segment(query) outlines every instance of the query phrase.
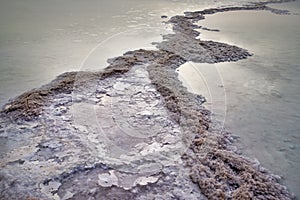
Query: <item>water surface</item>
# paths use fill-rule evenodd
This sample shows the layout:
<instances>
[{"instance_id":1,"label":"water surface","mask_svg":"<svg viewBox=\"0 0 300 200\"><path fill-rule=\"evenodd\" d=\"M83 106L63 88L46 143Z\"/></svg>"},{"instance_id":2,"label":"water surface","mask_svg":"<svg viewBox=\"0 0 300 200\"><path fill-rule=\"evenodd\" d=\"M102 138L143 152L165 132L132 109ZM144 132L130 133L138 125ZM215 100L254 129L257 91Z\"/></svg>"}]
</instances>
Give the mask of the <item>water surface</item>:
<instances>
[{"instance_id":1,"label":"water surface","mask_svg":"<svg viewBox=\"0 0 300 200\"><path fill-rule=\"evenodd\" d=\"M300 109L299 105L300 101L299 87L300 83L300 36L299 15L282 16L263 11L235 11L224 13L220 13L206 17L206 20L200 22L200 25L214 29L219 29L221 32L214 32L202 31L200 38L206 40L214 40L236 45L247 49L255 55L247 59L233 63L221 63L212 65L204 64L186 64L179 69L181 78L192 91L203 94L208 93L208 108L214 108L220 112L215 112L216 119L224 123L225 129L240 137L240 142L236 144L241 148L243 153L253 158L257 158L263 166L282 176L286 185L299 197L300 179L299 169L300 165ZM300 2L295 2L290 5L285 3L283 8L293 7L293 12L300 12ZM225 93L215 93L217 86L224 87ZM197 74L199 81L195 81L196 74L190 82L191 71ZM203 74L215 72L214 75L203 77ZM217 109L223 107L223 110Z\"/></svg>"},{"instance_id":2,"label":"water surface","mask_svg":"<svg viewBox=\"0 0 300 200\"><path fill-rule=\"evenodd\" d=\"M63 72L83 69L101 69L105 67L107 58L118 56L126 51L145 47L153 49L152 42L161 40L161 35L166 27L162 22L161 15L173 16L188 10L199 10L206 8L227 5L243 4L248 0L224 0L220 1L208 0L203 1L193 0L116 0L104 1L92 0L88 1L72 0L1 0L0 5L0 107L10 99L29 89L35 88L47 83ZM96 58L89 53L97 47ZM92 56L82 68L82 63L86 61L87 56ZM136 32L129 37L130 32Z\"/></svg>"},{"instance_id":3,"label":"water surface","mask_svg":"<svg viewBox=\"0 0 300 200\"><path fill-rule=\"evenodd\" d=\"M188 78L184 79L192 90L205 95L208 100L207 106L214 112L217 120L223 121L226 129L241 137L239 144L245 154L258 159L265 167L269 168L275 173L283 176L288 187L299 196L300 180L299 170L300 118L299 112L300 58L299 52L300 40L299 15L280 16L265 12L237 12L221 13L209 16L200 24L209 28L221 29L221 32L210 32L202 31L201 38L214 40L238 45L247 49L255 55L251 58L235 63L225 63L213 65L204 65L186 64L190 69L195 70L199 74L199 78L192 77L196 73L190 73ZM248 1L234 1L224 0L216 2L212 0L201 1L141 0L122 0L100 1L92 0L87 3L79 0L30 0L26 1L18 0L2 0L0 8L0 107L9 99L25 91L47 83L61 73L76 70L92 70L103 69L107 64L105 59L119 55L126 51L141 48L153 48L151 42L161 40L161 34L169 31L169 27L162 23L161 15L172 16L187 11L199 10L210 7L241 4ZM293 3L273 5L279 8L290 9L294 12L299 13L299 0Z\"/></svg>"}]
</instances>

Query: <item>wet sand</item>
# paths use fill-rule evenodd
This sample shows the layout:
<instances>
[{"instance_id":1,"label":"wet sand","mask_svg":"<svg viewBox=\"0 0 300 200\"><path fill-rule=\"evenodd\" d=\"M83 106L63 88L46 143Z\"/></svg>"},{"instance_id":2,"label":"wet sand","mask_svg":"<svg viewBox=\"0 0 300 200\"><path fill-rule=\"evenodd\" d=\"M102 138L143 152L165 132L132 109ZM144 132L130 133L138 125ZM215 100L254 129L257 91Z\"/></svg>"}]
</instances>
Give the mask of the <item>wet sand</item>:
<instances>
[{"instance_id":1,"label":"wet sand","mask_svg":"<svg viewBox=\"0 0 300 200\"><path fill-rule=\"evenodd\" d=\"M164 41L156 44L158 50L137 50L128 52L121 56L109 60L109 65L105 70L98 72L72 72L63 74L52 82L40 88L25 93L7 104L1 112L1 137L7 141L1 160L1 198L81 199L89 197L95 199L103 198L108 199L147 199L151 198L166 199L217 199L232 198L237 199L262 198L293 199L287 188L279 184L279 177L269 172L257 162L239 155L232 144L234 140L231 135L210 126L210 112L202 106L205 97L188 92L179 79L176 69L186 62L212 63L237 61L252 56L248 51L239 47L223 43L196 39L199 34L193 23L203 19L204 15L235 10L266 10L279 13L282 11L271 9L263 4L244 7L234 7L218 9L209 9L197 12L188 12L183 16L174 16L168 21L173 27L174 34L164 35Z\"/></svg>"}]
</instances>

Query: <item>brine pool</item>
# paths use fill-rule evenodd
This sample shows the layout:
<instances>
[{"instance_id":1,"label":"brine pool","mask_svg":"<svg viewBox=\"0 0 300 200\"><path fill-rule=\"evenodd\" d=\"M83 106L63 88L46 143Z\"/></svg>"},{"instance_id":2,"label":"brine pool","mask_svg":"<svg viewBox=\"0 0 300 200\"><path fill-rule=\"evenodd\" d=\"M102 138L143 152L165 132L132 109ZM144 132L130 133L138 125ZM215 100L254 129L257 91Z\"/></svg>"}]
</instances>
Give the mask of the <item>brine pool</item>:
<instances>
[{"instance_id":1,"label":"brine pool","mask_svg":"<svg viewBox=\"0 0 300 200\"><path fill-rule=\"evenodd\" d=\"M190 91L204 95L207 99L206 107L213 111L212 118L217 121L219 126L239 137L239 141L236 145L241 149L243 153L252 158L256 158L262 165L283 178L283 182L299 199L300 195L300 86L300 3L297 1L292 3L280 4L271 7L291 10L293 15L277 15L264 11L234 11L206 16L206 20L200 21L199 25L207 28L220 30L219 32L201 31L200 39L211 40L223 42L245 48L251 52L253 56L241 61L229 63L207 64L186 63L178 69L180 78Z\"/></svg>"},{"instance_id":2,"label":"brine pool","mask_svg":"<svg viewBox=\"0 0 300 200\"><path fill-rule=\"evenodd\" d=\"M263 166L282 176L284 183L300 198L300 105L300 95L299 91L300 79L300 6L299 0L291 3L277 4L272 7L292 10L293 15L277 15L263 11L238 11L213 14L198 23L204 27L221 30L214 32L201 30L200 38L206 40L213 40L233 44L246 49L253 53L252 57L235 63L203 64L187 63L179 69L180 78L187 87L193 92L203 94L208 100L206 106L214 112L213 117L220 127L240 137L237 145L243 153L252 158L257 158ZM171 33L171 28L164 24L161 15L173 16L184 12L225 5L232 5L243 4L246 0L241 1L223 0L217 2L213 0L200 1L182 0L126 0L120 0L102 1L92 0L88 3L77 0L67 0L63 1L53 0L30 0L26 1L16 0L5 0L0 2L0 106L4 105L8 100L27 90L38 87L47 83L63 72L78 70L99 70L107 66L106 59L120 55L127 51L142 48L153 48L152 42L161 41L161 34Z\"/></svg>"}]
</instances>

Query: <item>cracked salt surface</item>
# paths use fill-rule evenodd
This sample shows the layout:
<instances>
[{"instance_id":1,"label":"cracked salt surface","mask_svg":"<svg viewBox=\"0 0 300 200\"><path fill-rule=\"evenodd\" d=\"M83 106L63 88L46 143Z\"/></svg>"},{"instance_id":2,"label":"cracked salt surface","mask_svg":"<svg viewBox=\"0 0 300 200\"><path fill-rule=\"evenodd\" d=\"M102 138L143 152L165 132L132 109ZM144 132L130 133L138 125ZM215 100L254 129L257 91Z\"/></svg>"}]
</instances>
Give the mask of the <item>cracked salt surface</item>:
<instances>
[{"instance_id":1,"label":"cracked salt surface","mask_svg":"<svg viewBox=\"0 0 300 200\"><path fill-rule=\"evenodd\" d=\"M182 133L179 126L170 119L167 111L163 104L163 99L151 83L145 65L133 67L130 71L116 78L110 77L93 83L95 87L86 87L82 90L76 90L71 94L57 95L51 101L51 105L45 108L40 120L35 124L30 123L15 125L12 130L7 127L0 135L2 137L13 136L17 138L21 136L18 129L22 129L22 138L26 144L11 143L1 161L2 173L7 189L17 181L22 180L18 185L18 191L23 194L48 199L62 199L75 198L87 191L104 195L111 193L116 196L121 195L133 195L148 199L148 195L154 198L163 195L166 199L171 198L179 191L187 191L186 195L191 199L203 198L197 188L188 177L188 172L183 168L181 157L182 153L186 148L182 141ZM23 161L18 164L11 165L16 160ZM115 186L119 192L109 191L114 189ZM146 191L139 193L143 186ZM164 191L165 195L156 191ZM38 128L30 129L34 125Z\"/></svg>"},{"instance_id":2,"label":"cracked salt surface","mask_svg":"<svg viewBox=\"0 0 300 200\"><path fill-rule=\"evenodd\" d=\"M211 63L244 59L251 55L246 50L230 45L208 41L200 41L195 38L198 34L192 22L203 19L203 15L233 10L254 9L270 9L263 4L249 7L232 7L221 9L208 9L197 12L186 12L184 16L174 16L169 20L174 26L175 35L167 37L165 41L158 45L159 51L139 50L126 53L122 56L109 61L110 65L105 71L98 73L87 73L83 72L63 74L49 84L39 89L28 92L17 98L1 112L1 125L3 137L14 137L25 134L28 130L32 135L22 138L30 141L35 148L22 149L22 143L9 145L17 151L11 154L9 149L3 163L4 169L0 182L4 197L40 198L109 199L205 199L202 194L208 197L249 198L253 196L269 198L276 196L285 199L290 199L291 195L284 186L278 185L278 178L259 166L257 162L240 156L231 148L232 138L229 133L209 131L209 112L201 106L203 97L189 93L179 81L175 70L186 61L207 62ZM32 132L25 127L29 124L23 120L35 121L39 123ZM99 174L101 184L113 185L111 187L100 187L99 182ZM172 47L179 39L183 46ZM190 41L198 42L193 48L189 48ZM9 129L11 122L16 122L14 129ZM128 80L133 87L127 87ZM208 55L198 57L198 53ZM4 130L12 130L8 135ZM182 37L183 32L189 37ZM190 50L190 54L184 50ZM150 63L148 67L144 63ZM161 126L155 126L156 122ZM9 116L10 120L4 119ZM183 140L187 146L183 145Z\"/></svg>"}]
</instances>

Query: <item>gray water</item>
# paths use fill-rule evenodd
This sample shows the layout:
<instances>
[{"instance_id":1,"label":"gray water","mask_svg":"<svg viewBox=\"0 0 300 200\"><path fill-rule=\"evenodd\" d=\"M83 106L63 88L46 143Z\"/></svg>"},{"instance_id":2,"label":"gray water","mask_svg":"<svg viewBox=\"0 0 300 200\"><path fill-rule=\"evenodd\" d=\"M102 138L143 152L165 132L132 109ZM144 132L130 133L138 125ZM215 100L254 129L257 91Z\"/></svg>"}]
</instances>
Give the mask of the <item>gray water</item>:
<instances>
[{"instance_id":1,"label":"gray water","mask_svg":"<svg viewBox=\"0 0 300 200\"><path fill-rule=\"evenodd\" d=\"M87 1L69 0L62 1L56 0L30 0L26 1L18 0L0 0L0 7L0 107L10 99L25 91L47 83L63 72L78 70L82 69L82 63L92 50L100 44L105 42L100 56L98 62L93 64L93 68L100 69L105 67L107 58L117 56L129 50L145 46L145 44L136 42L132 43L133 38L140 38L139 41L143 40L145 36L137 34L128 42L126 38L117 44L107 45L110 37L117 35L113 38L122 38L117 34L134 31L139 28L141 34L143 29L152 30L152 34L148 34L147 45L161 37L158 29L165 28L160 17L162 15L174 15L181 12L185 9L192 9L197 3L182 1L154 0L155 1L139 0L128 0L125 2L121 0L100 1L94 0Z\"/></svg>"},{"instance_id":2,"label":"gray water","mask_svg":"<svg viewBox=\"0 0 300 200\"><path fill-rule=\"evenodd\" d=\"M300 195L300 97L299 89L300 81L300 15L282 16L263 11L240 11L236 12L221 13L209 16L198 24L206 27L220 30L220 32L212 32L202 31L200 38L206 40L214 40L236 45L247 49L254 55L248 59L234 63L202 64L187 63L180 68L179 72L184 83L191 91L205 95L208 100L206 106L214 112L213 118L220 122L224 129L240 137L238 145L247 156L258 159L262 165L283 178L283 182L299 199ZM292 3L277 5L273 7L289 9L300 14L300 4L298 0Z\"/></svg>"},{"instance_id":3,"label":"gray water","mask_svg":"<svg viewBox=\"0 0 300 200\"><path fill-rule=\"evenodd\" d=\"M10 99L29 89L35 88L47 83L63 72L84 69L92 69L96 70L103 69L106 65L106 59L117 56L129 50L140 48L153 48L151 42L161 40L161 35L164 30L168 31L162 22L161 15L173 16L187 10L199 10L205 8L233 4L241 4L248 1L244 0L240 1L224 0L216 2L212 0L140 0L91 0L87 1L71 0L0 0L0 108ZM95 56L90 54L96 48Z\"/></svg>"},{"instance_id":4,"label":"gray water","mask_svg":"<svg viewBox=\"0 0 300 200\"><path fill-rule=\"evenodd\" d=\"M194 91L205 95L208 100L207 106L215 112L214 117L221 122L225 129L240 137L239 145L248 156L257 158L264 166L270 169L275 173L283 176L285 182L291 190L299 196L300 181L299 164L300 138L299 134L300 126L299 90L300 60L299 50L300 46L299 15L285 16L280 16L269 13L268 12L238 12L224 13L208 16L206 20L201 22L203 26L220 29L222 32L202 32L201 38L225 42L243 47L255 54L252 58L234 63L227 63L212 65L196 65L189 63L180 70L186 73L196 70L201 76L197 78L191 72L188 78L184 78L185 83ZM214 0L200 1L185 0L180 1L162 0L120 0L100 1L92 0L87 2L76 0L27 0L0 0L0 107L10 99L25 91L47 83L60 74L66 71L81 70L97 70L102 69L107 65L106 59L137 48L154 48L150 42L161 40L161 34L170 31L170 27L162 23L161 15L173 16L188 10L200 10L204 8L240 4L247 1L234 1L224 0L216 2ZM291 9L295 12L299 12L299 1L294 3L274 5L274 7Z\"/></svg>"}]
</instances>

